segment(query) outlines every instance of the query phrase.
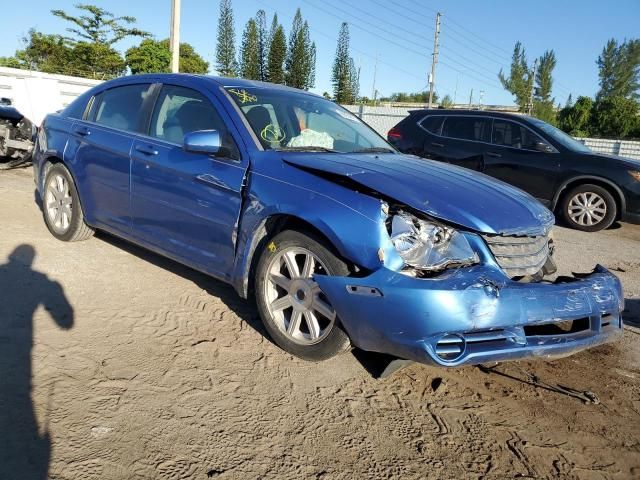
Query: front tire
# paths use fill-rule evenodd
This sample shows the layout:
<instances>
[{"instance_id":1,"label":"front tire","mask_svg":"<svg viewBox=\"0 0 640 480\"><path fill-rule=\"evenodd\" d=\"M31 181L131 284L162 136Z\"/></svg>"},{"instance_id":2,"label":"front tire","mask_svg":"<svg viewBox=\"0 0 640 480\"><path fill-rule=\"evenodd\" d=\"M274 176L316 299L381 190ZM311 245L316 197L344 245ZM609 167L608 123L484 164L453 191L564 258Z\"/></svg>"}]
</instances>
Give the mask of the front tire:
<instances>
[{"instance_id":1,"label":"front tire","mask_svg":"<svg viewBox=\"0 0 640 480\"><path fill-rule=\"evenodd\" d=\"M45 178L42 207L45 222L52 235L61 241L81 241L89 238L94 235L94 230L84 222L84 216L75 184L69 172L63 164L55 164L49 168Z\"/></svg>"},{"instance_id":2,"label":"front tire","mask_svg":"<svg viewBox=\"0 0 640 480\"><path fill-rule=\"evenodd\" d=\"M590 232L594 232L608 228L616 220L617 210L617 206L614 198L609 191L602 187L592 184L584 184L576 187L569 191L564 197L561 206L563 217L568 226L574 229Z\"/></svg>"},{"instance_id":3,"label":"front tire","mask_svg":"<svg viewBox=\"0 0 640 480\"><path fill-rule=\"evenodd\" d=\"M307 234L289 230L276 235L267 245L261 255L256 268L255 290L257 306L264 325L274 342L286 351L304 360L319 361L332 357L348 349L350 345L349 338L339 325L339 320L334 309L313 278L313 275L336 275L345 276L349 274L348 266L341 260L319 239Z\"/></svg>"}]
</instances>

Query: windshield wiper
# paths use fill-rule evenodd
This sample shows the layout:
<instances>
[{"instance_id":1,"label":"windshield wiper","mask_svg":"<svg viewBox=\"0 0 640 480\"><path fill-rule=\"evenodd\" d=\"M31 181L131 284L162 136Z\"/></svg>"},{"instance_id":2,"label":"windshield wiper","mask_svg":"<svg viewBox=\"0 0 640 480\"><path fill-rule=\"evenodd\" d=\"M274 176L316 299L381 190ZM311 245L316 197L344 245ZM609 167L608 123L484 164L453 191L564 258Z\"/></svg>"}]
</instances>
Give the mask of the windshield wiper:
<instances>
[{"instance_id":1,"label":"windshield wiper","mask_svg":"<svg viewBox=\"0 0 640 480\"><path fill-rule=\"evenodd\" d=\"M371 148L367 148L356 150L350 153L395 153L395 151L389 148L381 147L369 147Z\"/></svg>"},{"instance_id":2,"label":"windshield wiper","mask_svg":"<svg viewBox=\"0 0 640 480\"><path fill-rule=\"evenodd\" d=\"M279 147L274 150L281 151L291 151L306 152L304 151L311 152L322 152L339 153L338 151L329 148L318 146L293 146L289 147Z\"/></svg>"}]
</instances>

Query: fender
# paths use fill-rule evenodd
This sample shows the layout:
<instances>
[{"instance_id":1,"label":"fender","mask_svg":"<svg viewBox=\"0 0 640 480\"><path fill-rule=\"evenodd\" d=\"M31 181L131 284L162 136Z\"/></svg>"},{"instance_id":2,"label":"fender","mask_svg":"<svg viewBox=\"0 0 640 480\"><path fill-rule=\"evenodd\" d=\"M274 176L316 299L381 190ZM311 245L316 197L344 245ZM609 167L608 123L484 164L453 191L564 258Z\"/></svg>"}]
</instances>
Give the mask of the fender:
<instances>
[{"instance_id":1,"label":"fender","mask_svg":"<svg viewBox=\"0 0 640 480\"><path fill-rule=\"evenodd\" d=\"M386 215L382 212L380 200L348 189L332 185L332 189L340 188L342 195L329 196L323 193L322 183L331 183L316 177L316 187L313 191L300 185L309 184L303 181L296 184L289 183L272 177L253 173L250 190L241 215L235 262L230 280L241 297L246 298L248 294L249 278L255 255L259 253L258 246L269 234L269 221L280 216L285 216L300 220L311 225L327 238L339 255L358 266L370 270L375 270L382 265L379 249L384 251L384 263L398 268L401 264L388 236L383 219ZM307 172L297 171L301 177L310 176ZM350 201L343 197L350 197Z\"/></svg>"},{"instance_id":2,"label":"fender","mask_svg":"<svg viewBox=\"0 0 640 480\"><path fill-rule=\"evenodd\" d=\"M569 184L577 181L588 180L593 180L604 183L613 188L617 195L620 202L620 212L626 211L626 199L621 189L613 182L605 178L593 175L579 175L571 178L563 182L555 194L550 206L550 210L555 210L560 196Z\"/></svg>"}]
</instances>

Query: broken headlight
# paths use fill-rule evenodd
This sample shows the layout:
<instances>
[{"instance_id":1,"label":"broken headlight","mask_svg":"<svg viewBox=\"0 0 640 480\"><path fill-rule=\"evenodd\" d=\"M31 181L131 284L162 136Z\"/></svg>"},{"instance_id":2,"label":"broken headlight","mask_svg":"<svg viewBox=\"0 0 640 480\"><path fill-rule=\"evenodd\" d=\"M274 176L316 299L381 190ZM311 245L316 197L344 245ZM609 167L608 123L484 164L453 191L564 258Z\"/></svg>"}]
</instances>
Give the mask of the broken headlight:
<instances>
[{"instance_id":1,"label":"broken headlight","mask_svg":"<svg viewBox=\"0 0 640 480\"><path fill-rule=\"evenodd\" d=\"M466 237L459 232L449 227L432 222L420 219L408 213L400 212L392 217L390 238L396 250L407 265L421 270L432 271L441 270L452 265L460 266L473 264L479 261L477 254L473 251Z\"/></svg>"}]
</instances>

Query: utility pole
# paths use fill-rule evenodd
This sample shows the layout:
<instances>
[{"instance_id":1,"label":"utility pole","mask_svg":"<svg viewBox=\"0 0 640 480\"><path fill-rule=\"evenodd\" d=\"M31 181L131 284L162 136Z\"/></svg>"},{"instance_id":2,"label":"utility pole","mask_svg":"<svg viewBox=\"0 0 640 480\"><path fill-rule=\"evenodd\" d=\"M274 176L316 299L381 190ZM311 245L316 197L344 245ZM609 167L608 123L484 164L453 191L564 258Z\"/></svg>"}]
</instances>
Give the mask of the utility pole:
<instances>
[{"instance_id":1,"label":"utility pole","mask_svg":"<svg viewBox=\"0 0 640 480\"><path fill-rule=\"evenodd\" d=\"M485 92L484 90L480 90L479 95L478 109L481 110L482 110L483 106L483 100Z\"/></svg>"},{"instance_id":2,"label":"utility pole","mask_svg":"<svg viewBox=\"0 0 640 480\"><path fill-rule=\"evenodd\" d=\"M431 72L429 76L429 84L430 88L429 93L429 99L428 108L431 109L432 108L434 88L435 82L436 66L438 61L439 45L439 38L440 30L441 16L440 12L437 12L436 17L436 24L434 40L434 47L432 57L432 61Z\"/></svg>"},{"instance_id":3,"label":"utility pole","mask_svg":"<svg viewBox=\"0 0 640 480\"><path fill-rule=\"evenodd\" d=\"M171 70L174 74L179 72L179 56L180 34L180 6L181 0L172 0L172 6L171 18L170 39L171 65Z\"/></svg>"},{"instance_id":4,"label":"utility pole","mask_svg":"<svg viewBox=\"0 0 640 480\"><path fill-rule=\"evenodd\" d=\"M530 95L528 105L527 112L530 116L533 112L533 104L535 85L535 81L537 70L538 59L536 58L534 62L533 71L533 75L532 79Z\"/></svg>"},{"instance_id":5,"label":"utility pole","mask_svg":"<svg viewBox=\"0 0 640 480\"><path fill-rule=\"evenodd\" d=\"M372 91L372 97L374 100L374 104L375 106L376 88L376 82L377 70L378 58L379 54L376 54L374 66L373 80Z\"/></svg>"},{"instance_id":6,"label":"utility pole","mask_svg":"<svg viewBox=\"0 0 640 480\"><path fill-rule=\"evenodd\" d=\"M458 85L459 79L459 75L456 75L456 82L454 91L453 102L453 107L455 107L457 96Z\"/></svg>"},{"instance_id":7,"label":"utility pole","mask_svg":"<svg viewBox=\"0 0 640 480\"><path fill-rule=\"evenodd\" d=\"M469 103L469 109L473 108L472 107L473 95L473 87L470 92Z\"/></svg>"}]
</instances>

